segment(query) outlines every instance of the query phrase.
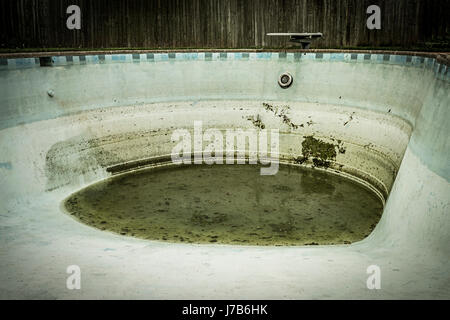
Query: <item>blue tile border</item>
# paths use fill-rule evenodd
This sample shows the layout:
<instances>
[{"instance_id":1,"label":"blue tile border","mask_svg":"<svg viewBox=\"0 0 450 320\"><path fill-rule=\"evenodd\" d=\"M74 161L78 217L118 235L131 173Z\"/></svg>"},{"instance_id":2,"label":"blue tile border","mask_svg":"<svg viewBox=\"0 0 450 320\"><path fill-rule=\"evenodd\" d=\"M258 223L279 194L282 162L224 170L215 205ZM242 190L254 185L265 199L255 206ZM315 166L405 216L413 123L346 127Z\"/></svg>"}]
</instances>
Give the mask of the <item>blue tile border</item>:
<instances>
[{"instance_id":1,"label":"blue tile border","mask_svg":"<svg viewBox=\"0 0 450 320\"><path fill-rule=\"evenodd\" d=\"M216 61L239 60L245 61L262 60L281 60L287 63L299 63L306 60L327 61L349 63L373 63L378 64L401 65L430 69L441 79L448 80L449 76L448 67L445 63L439 62L435 57L431 57L416 55L405 55L385 53L325 52L287 52L283 51L277 52L209 52L186 52L130 53L80 55L56 56L40 58L35 57L25 58L0 58L0 70L10 70L45 66L50 67L95 64L128 63L174 62L200 60L201 61Z\"/></svg>"},{"instance_id":2,"label":"blue tile border","mask_svg":"<svg viewBox=\"0 0 450 320\"><path fill-rule=\"evenodd\" d=\"M139 63L141 59L140 58L140 54L132 54L132 59L134 63Z\"/></svg>"},{"instance_id":3,"label":"blue tile border","mask_svg":"<svg viewBox=\"0 0 450 320\"><path fill-rule=\"evenodd\" d=\"M344 61L345 57L344 53L331 53L330 56L330 60L333 61Z\"/></svg>"}]
</instances>

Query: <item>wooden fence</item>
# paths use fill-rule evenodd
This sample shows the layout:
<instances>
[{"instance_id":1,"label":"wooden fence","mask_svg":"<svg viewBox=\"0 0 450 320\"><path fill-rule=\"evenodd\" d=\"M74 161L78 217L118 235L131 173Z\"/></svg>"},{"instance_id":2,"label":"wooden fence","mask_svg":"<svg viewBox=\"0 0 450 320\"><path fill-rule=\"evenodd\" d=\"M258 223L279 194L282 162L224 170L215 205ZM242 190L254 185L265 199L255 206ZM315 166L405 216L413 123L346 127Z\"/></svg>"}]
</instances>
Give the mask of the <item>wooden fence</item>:
<instances>
[{"instance_id":1,"label":"wooden fence","mask_svg":"<svg viewBox=\"0 0 450 320\"><path fill-rule=\"evenodd\" d=\"M0 48L117 48L121 47L138 48L273 48L286 46L286 39L265 36L269 32L323 32L325 38L312 44L312 48L373 47L393 47L412 48L427 42L448 41L450 1L428 0L147 0L4 0L0 2L1 28ZM69 30L66 26L67 15L66 8L72 4L78 5L82 11L81 30ZM381 30L369 30L366 26L367 15L366 10L371 3L381 7Z\"/></svg>"}]
</instances>

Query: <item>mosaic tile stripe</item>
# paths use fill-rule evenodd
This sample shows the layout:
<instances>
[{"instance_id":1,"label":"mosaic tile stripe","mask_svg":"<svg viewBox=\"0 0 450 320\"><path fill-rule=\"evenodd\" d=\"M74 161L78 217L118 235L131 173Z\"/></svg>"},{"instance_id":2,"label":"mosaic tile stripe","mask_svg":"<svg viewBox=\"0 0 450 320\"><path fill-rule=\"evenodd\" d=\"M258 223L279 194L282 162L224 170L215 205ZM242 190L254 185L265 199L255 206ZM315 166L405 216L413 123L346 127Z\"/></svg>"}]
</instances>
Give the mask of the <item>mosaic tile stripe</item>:
<instances>
[{"instance_id":1,"label":"mosaic tile stripe","mask_svg":"<svg viewBox=\"0 0 450 320\"><path fill-rule=\"evenodd\" d=\"M426 68L431 70L441 79L449 79L448 66L442 63L437 62L435 58L418 56L405 55L362 53L339 53L319 52L315 53L291 52L169 52L167 53L151 53L111 54L86 55L68 56L54 56L47 58L16 58L12 59L0 58L0 70L6 70L28 68L34 67L63 66L90 64L132 63L172 62L197 60L204 61L247 60L281 60L287 62L298 62L304 60L331 61L358 63L374 63L400 65L407 65Z\"/></svg>"}]
</instances>

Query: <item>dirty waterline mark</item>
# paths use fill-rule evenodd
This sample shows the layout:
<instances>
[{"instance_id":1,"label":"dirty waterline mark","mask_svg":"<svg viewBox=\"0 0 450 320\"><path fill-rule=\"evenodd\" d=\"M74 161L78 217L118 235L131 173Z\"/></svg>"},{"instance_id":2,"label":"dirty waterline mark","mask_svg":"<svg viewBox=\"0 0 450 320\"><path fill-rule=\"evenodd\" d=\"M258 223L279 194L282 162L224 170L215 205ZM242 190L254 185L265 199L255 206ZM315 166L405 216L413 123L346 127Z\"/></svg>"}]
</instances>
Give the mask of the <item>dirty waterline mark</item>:
<instances>
[{"instance_id":1,"label":"dirty waterline mark","mask_svg":"<svg viewBox=\"0 0 450 320\"><path fill-rule=\"evenodd\" d=\"M186 129L178 129L173 132L170 140L177 143L172 150L171 157L173 163L180 164L224 164L224 151L225 153L225 164L244 164L248 161L250 165L259 163L267 167L261 167L260 172L261 175L274 175L278 172L279 166L279 129L273 129L269 130L265 129L225 129L225 137L220 129L210 128L203 131L202 121L194 121L193 135ZM270 155L268 152L268 146L270 143Z\"/></svg>"}]
</instances>

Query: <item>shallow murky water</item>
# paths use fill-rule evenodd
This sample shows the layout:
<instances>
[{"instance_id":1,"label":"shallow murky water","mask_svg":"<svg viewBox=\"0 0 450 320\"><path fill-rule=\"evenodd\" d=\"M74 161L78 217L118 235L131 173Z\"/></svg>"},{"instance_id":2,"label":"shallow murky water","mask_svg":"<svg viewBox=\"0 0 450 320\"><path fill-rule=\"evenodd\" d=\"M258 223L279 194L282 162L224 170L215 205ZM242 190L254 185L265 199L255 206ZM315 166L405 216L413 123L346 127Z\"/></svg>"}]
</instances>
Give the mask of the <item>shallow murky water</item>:
<instances>
[{"instance_id":1,"label":"shallow murky water","mask_svg":"<svg viewBox=\"0 0 450 320\"><path fill-rule=\"evenodd\" d=\"M86 224L125 235L148 239L165 240L175 242L245 244L258 245L298 245L350 243L365 238L380 219L383 208L380 198L363 186L345 178L322 171L302 167L280 166L279 172L273 176L261 176L259 165L198 165L170 167L144 170L114 177L92 185L70 196L64 204L68 212Z\"/></svg>"}]
</instances>

